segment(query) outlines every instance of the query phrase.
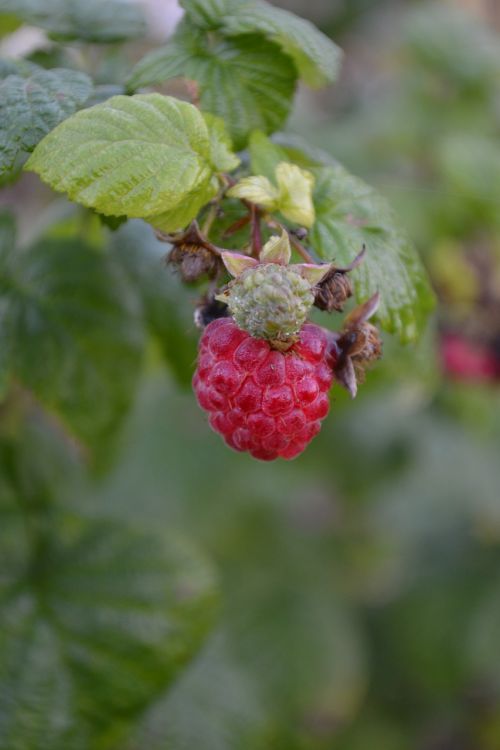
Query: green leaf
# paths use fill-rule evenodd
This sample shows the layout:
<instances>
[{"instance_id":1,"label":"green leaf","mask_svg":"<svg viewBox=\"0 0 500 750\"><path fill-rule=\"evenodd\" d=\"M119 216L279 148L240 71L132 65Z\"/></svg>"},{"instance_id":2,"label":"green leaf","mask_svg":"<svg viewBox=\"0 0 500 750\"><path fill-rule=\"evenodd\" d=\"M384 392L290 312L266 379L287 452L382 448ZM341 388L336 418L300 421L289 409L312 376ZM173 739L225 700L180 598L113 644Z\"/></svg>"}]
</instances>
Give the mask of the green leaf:
<instances>
[{"instance_id":1,"label":"green leaf","mask_svg":"<svg viewBox=\"0 0 500 750\"><path fill-rule=\"evenodd\" d=\"M124 0L46 0L0 0L0 13L9 13L30 24L44 28L55 37L70 39L79 39L90 42L105 43L124 40L142 35L146 29L144 16L138 3Z\"/></svg>"},{"instance_id":2,"label":"green leaf","mask_svg":"<svg viewBox=\"0 0 500 750\"><path fill-rule=\"evenodd\" d=\"M215 169L220 172L228 172L232 171L238 167L240 163L240 159L232 152L232 143L224 122L221 118L207 112L202 113L208 128L212 147L211 154L211 160Z\"/></svg>"},{"instance_id":3,"label":"green leaf","mask_svg":"<svg viewBox=\"0 0 500 750\"><path fill-rule=\"evenodd\" d=\"M259 129L269 133L280 128L289 112L295 88L296 74L293 64L274 43L267 41L260 36L247 34L229 39L218 36L212 39L184 21L173 39L167 46L154 51L141 60L133 71L127 85L132 88L160 83L170 78L183 76L196 81L200 88L200 101L202 109L222 118L237 149L244 147L252 130Z\"/></svg>"},{"instance_id":4,"label":"green leaf","mask_svg":"<svg viewBox=\"0 0 500 750\"><path fill-rule=\"evenodd\" d=\"M364 261L352 274L358 300L366 299L378 291L381 297L377 318L385 329L398 335L403 342L414 340L422 330L428 313L433 307L433 296L424 268L412 244L397 224L394 216L385 199L361 180L351 175L342 166L313 168L316 179L314 202L316 210L316 221L310 233L310 244L323 260L333 260L340 265L347 265L366 246L367 252Z\"/></svg>"},{"instance_id":5,"label":"green leaf","mask_svg":"<svg viewBox=\"0 0 500 750\"><path fill-rule=\"evenodd\" d=\"M310 22L285 10L259 0L237 0L230 2L223 0L183 0L182 4L191 22L203 28L221 30L224 35L229 36L258 33L280 46L284 53L291 57L302 80L315 89L335 80L338 74L342 54L339 48Z\"/></svg>"},{"instance_id":6,"label":"green leaf","mask_svg":"<svg viewBox=\"0 0 500 750\"><path fill-rule=\"evenodd\" d=\"M293 59L300 78L311 87L318 88L334 81L338 75L342 54L340 48L310 22L283 9L277 8L265 2L259 2L253 1L234 5L224 21L224 30L228 35L259 32L269 40L278 44L284 52Z\"/></svg>"},{"instance_id":7,"label":"green leaf","mask_svg":"<svg viewBox=\"0 0 500 750\"><path fill-rule=\"evenodd\" d=\"M32 151L44 136L86 102L92 90L92 83L86 75L76 71L61 69L56 69L51 71L39 70L26 77L18 75L8 75L0 84L0 175L11 169L20 152Z\"/></svg>"},{"instance_id":8,"label":"green leaf","mask_svg":"<svg viewBox=\"0 0 500 750\"><path fill-rule=\"evenodd\" d=\"M232 11L232 7L241 0L209 0L180 0L180 4L185 11L188 18L198 27L209 30L214 30L220 28L223 18Z\"/></svg>"},{"instance_id":9,"label":"green leaf","mask_svg":"<svg viewBox=\"0 0 500 750\"><path fill-rule=\"evenodd\" d=\"M197 348L199 333L193 323L193 305L186 298L186 291L179 279L174 277L171 268L167 268L165 261L170 245L157 240L150 228L142 222L133 220L114 234L111 240L111 251L114 258L123 268L141 299L144 318L150 332L158 342L164 357L179 382L186 387L190 385L197 354Z\"/></svg>"},{"instance_id":10,"label":"green leaf","mask_svg":"<svg viewBox=\"0 0 500 750\"><path fill-rule=\"evenodd\" d=\"M0 747L38 750L96 750L115 746L130 730L134 722L155 697L162 694L201 643L212 622L216 600L212 571L200 554L183 540L119 523L63 517L53 511L44 524L21 511L25 499L15 492L0 498L0 536L2 543L16 535L19 544L13 561L7 560L0 583Z\"/></svg>"},{"instance_id":11,"label":"green leaf","mask_svg":"<svg viewBox=\"0 0 500 750\"><path fill-rule=\"evenodd\" d=\"M99 459L122 420L133 397L140 369L143 340L142 322L139 308L120 269L114 266L101 252L77 240L44 240L24 252L16 251L11 234L0 250L0 350L4 368L25 388L29 389L47 410L56 414L66 430L85 444L93 457Z\"/></svg>"},{"instance_id":12,"label":"green leaf","mask_svg":"<svg viewBox=\"0 0 500 750\"><path fill-rule=\"evenodd\" d=\"M195 217L201 205L212 197L218 189L211 164L212 148L208 129L200 112L189 103L156 94L133 96L117 96L78 113L58 127L41 142L25 167L34 171L56 190L67 193L71 199L105 214L145 218L163 230L179 229Z\"/></svg>"}]
</instances>

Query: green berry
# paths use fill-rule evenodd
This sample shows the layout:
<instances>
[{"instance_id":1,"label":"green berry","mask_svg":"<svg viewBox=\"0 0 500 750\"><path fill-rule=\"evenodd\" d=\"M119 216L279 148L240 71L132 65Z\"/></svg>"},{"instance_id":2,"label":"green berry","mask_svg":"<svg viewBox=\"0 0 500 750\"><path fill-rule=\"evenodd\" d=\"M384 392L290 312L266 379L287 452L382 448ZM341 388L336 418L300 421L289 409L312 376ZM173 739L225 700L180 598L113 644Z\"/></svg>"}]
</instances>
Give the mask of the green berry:
<instances>
[{"instance_id":1,"label":"green berry","mask_svg":"<svg viewBox=\"0 0 500 750\"><path fill-rule=\"evenodd\" d=\"M293 266L285 266L274 263L266 263L245 271L232 282L227 302L231 313L238 326L254 337L268 339L285 339L295 336L305 322L315 299L310 284Z\"/></svg>"}]
</instances>

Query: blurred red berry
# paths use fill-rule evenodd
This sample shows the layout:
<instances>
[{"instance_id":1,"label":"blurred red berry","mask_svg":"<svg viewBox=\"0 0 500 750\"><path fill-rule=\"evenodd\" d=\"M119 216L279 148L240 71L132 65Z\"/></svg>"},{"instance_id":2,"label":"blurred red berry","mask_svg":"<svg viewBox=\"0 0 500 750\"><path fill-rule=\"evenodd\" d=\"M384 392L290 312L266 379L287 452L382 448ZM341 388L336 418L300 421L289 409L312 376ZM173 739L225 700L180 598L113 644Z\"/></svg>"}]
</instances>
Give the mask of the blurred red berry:
<instances>
[{"instance_id":1,"label":"blurred red berry","mask_svg":"<svg viewBox=\"0 0 500 750\"><path fill-rule=\"evenodd\" d=\"M326 333L321 327L308 323L301 328L298 341L286 352L276 351L265 339L258 339L239 329L231 318L219 318L207 326L200 340L198 366L193 379L193 386L200 406L209 413L209 421L212 428L223 436L227 444L238 451L249 451L256 459L271 460L281 457L291 459L300 454L320 429L320 423L327 415L329 408L328 391L332 383L336 352Z\"/></svg>"},{"instance_id":2,"label":"blurred red berry","mask_svg":"<svg viewBox=\"0 0 500 750\"><path fill-rule=\"evenodd\" d=\"M451 377L457 380L484 382L497 381L500 377L500 363L494 351L481 344L477 344L458 334L446 333L441 339L441 354L445 372Z\"/></svg>"}]
</instances>

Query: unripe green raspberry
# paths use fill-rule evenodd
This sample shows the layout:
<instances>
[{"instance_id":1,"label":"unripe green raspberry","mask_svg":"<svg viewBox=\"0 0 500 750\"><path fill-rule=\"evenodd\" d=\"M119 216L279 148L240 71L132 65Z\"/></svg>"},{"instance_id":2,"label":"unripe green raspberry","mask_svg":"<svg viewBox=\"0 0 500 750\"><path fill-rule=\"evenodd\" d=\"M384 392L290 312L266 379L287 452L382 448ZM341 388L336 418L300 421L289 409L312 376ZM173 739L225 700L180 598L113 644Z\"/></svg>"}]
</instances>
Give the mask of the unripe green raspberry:
<instances>
[{"instance_id":1,"label":"unripe green raspberry","mask_svg":"<svg viewBox=\"0 0 500 750\"><path fill-rule=\"evenodd\" d=\"M306 321L308 313L314 302L314 297L310 282L301 276L294 266L286 266L273 263L264 263L245 271L232 282L227 302L232 316L239 327L255 337L269 339L285 339L295 335Z\"/></svg>"}]
</instances>

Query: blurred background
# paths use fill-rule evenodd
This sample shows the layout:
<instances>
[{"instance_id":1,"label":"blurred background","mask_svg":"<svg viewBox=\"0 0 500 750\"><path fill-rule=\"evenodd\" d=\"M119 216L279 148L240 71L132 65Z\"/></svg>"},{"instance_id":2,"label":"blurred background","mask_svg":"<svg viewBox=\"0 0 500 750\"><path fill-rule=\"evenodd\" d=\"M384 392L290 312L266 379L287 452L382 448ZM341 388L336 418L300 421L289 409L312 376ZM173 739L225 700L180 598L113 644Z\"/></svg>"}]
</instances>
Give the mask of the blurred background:
<instances>
[{"instance_id":1,"label":"blurred background","mask_svg":"<svg viewBox=\"0 0 500 750\"><path fill-rule=\"evenodd\" d=\"M263 464L228 450L210 429L189 388L198 338L191 319L197 292L184 293L179 280L165 272L160 293L169 299L168 318L160 322L161 344L151 342L138 396L113 454L95 475L65 478L65 502L90 519L123 519L142 526L173 528L195 542L214 565L221 592L217 622L198 654L165 695L149 708L124 750L500 750L500 5L499 0L453 0L430 3L405 0L284 0L275 3L312 20L345 50L344 65L339 84L319 93L301 89L287 129L326 151L388 197L423 256L440 302L419 345L403 347L386 336L384 358L369 374L354 402L335 385L329 419L306 453L290 463ZM14 186L5 186L0 202L16 212L21 245L49 230L49 239L74 231L75 211L27 174ZM114 252L158 258L165 252L146 225L133 221L104 236ZM2 54L31 53L39 62L61 53L37 30L22 28L2 39ZM150 23L150 46L168 36L180 14L175 2L144 0ZM93 61L94 71L107 86L148 48L146 42Z\"/></svg>"}]
</instances>

